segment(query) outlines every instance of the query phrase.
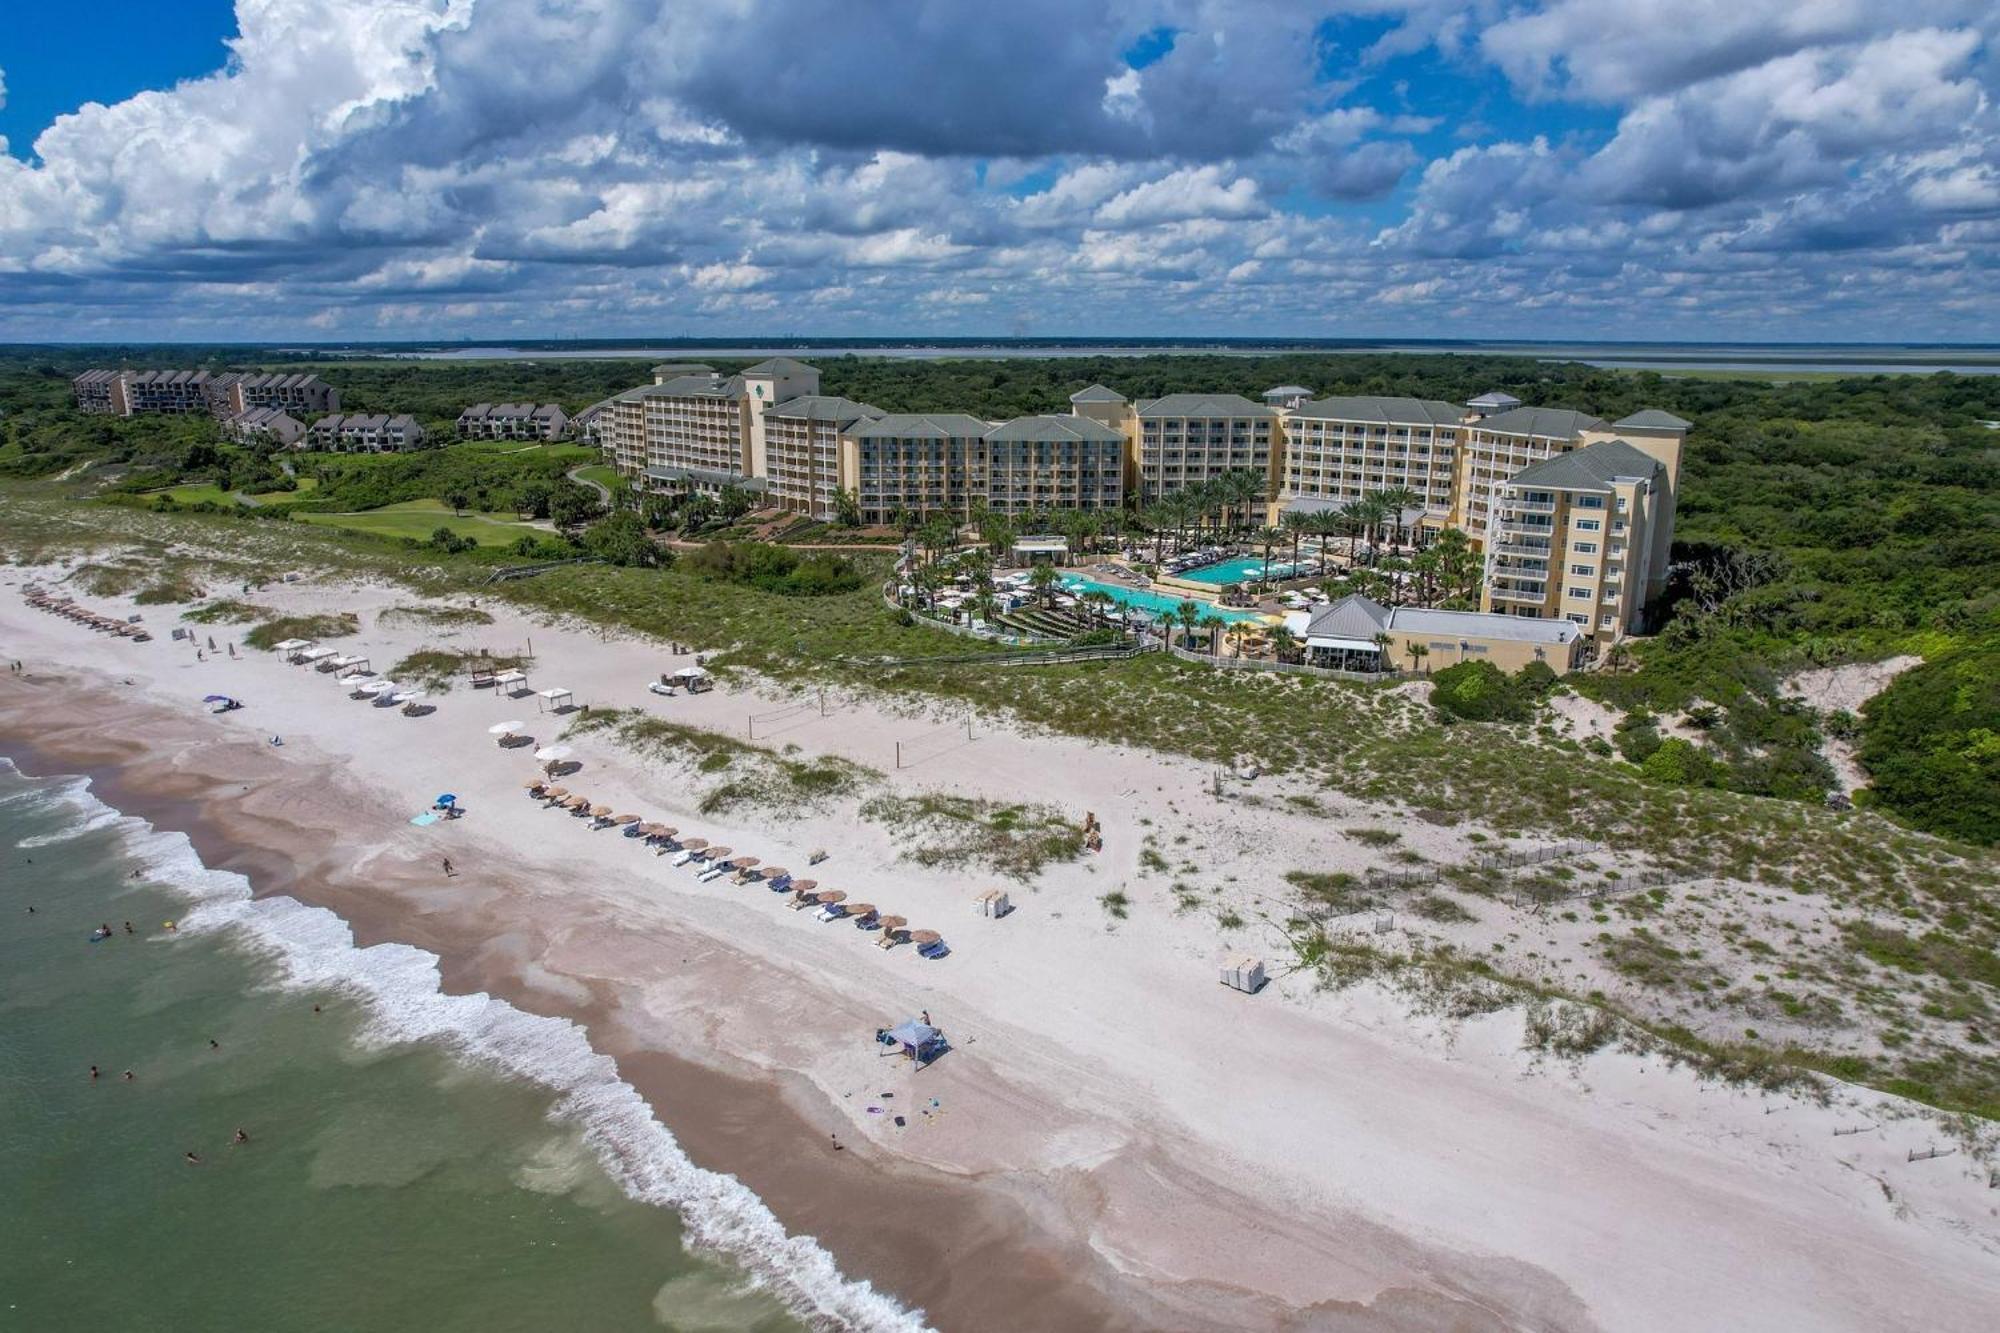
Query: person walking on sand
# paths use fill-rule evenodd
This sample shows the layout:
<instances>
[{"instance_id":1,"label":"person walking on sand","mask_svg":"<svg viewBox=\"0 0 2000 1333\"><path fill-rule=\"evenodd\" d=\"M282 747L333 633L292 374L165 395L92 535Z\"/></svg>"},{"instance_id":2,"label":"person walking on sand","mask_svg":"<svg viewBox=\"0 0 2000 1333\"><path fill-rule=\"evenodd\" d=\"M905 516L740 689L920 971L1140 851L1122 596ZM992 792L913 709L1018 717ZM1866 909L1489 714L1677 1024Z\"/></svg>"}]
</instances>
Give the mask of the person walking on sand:
<instances>
[{"instance_id":1,"label":"person walking on sand","mask_svg":"<svg viewBox=\"0 0 2000 1333\"><path fill-rule=\"evenodd\" d=\"M446 877L451 877L455 876L455 870L450 859L447 857L442 859L442 869Z\"/></svg>"}]
</instances>

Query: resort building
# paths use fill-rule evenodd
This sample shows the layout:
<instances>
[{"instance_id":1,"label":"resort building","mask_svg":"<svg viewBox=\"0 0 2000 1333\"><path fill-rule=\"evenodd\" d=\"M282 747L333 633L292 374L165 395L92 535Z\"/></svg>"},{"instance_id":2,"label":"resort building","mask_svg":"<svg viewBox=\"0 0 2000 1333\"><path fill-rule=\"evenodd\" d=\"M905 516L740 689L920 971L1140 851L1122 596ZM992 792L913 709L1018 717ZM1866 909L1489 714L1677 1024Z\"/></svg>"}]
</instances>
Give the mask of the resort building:
<instances>
[{"instance_id":1,"label":"resort building","mask_svg":"<svg viewBox=\"0 0 2000 1333\"><path fill-rule=\"evenodd\" d=\"M1443 401L1393 397L1335 397L1297 404L1286 413L1283 476L1284 508L1313 512L1336 508L1371 493L1406 488L1421 498L1417 506L1435 527L1449 520L1455 488L1461 410Z\"/></svg>"},{"instance_id":2,"label":"resort building","mask_svg":"<svg viewBox=\"0 0 2000 1333\"><path fill-rule=\"evenodd\" d=\"M986 436L992 424L967 414L939 413L931 414L881 414L854 422L840 432L837 485L855 495L863 524L892 524L898 512L945 512L968 517L975 502L984 503L987 495Z\"/></svg>"},{"instance_id":3,"label":"resort building","mask_svg":"<svg viewBox=\"0 0 2000 1333\"><path fill-rule=\"evenodd\" d=\"M615 466L646 490L685 490L713 495L730 486L760 492L767 486L761 467L765 452L765 411L789 399L818 393L818 370L788 358L773 358L727 378L707 366L664 365L654 368L655 383L615 397L610 404L611 425L600 431Z\"/></svg>"},{"instance_id":4,"label":"resort building","mask_svg":"<svg viewBox=\"0 0 2000 1333\"><path fill-rule=\"evenodd\" d=\"M1533 662L1542 662L1560 676L1581 665L1588 636L1580 625L1565 619L1535 620L1497 614L1385 606L1357 594L1310 612L1297 612L1287 617L1287 625L1302 643L1308 664L1357 670L1437 670L1470 660L1484 660L1510 674Z\"/></svg>"},{"instance_id":5,"label":"resort building","mask_svg":"<svg viewBox=\"0 0 2000 1333\"><path fill-rule=\"evenodd\" d=\"M877 408L839 397L808 394L796 396L767 409L763 414L762 473L767 482L769 501L789 510L823 520L837 517L836 492L842 488L840 461L842 434L861 423L870 422L885 415Z\"/></svg>"},{"instance_id":6,"label":"resort building","mask_svg":"<svg viewBox=\"0 0 2000 1333\"><path fill-rule=\"evenodd\" d=\"M1637 629L1638 614L1664 582L1667 570L1662 533L1670 532L1672 495L1665 463L1623 439L1609 439L1528 466L1495 487L1485 540L1486 568L1482 607L1492 613L1572 622L1606 645Z\"/></svg>"},{"instance_id":7,"label":"resort building","mask_svg":"<svg viewBox=\"0 0 2000 1333\"><path fill-rule=\"evenodd\" d=\"M280 409L272 407L257 407L227 419L223 424L225 434L237 442L247 444L275 444L282 447L296 446L306 436L306 426Z\"/></svg>"},{"instance_id":8,"label":"resort building","mask_svg":"<svg viewBox=\"0 0 2000 1333\"><path fill-rule=\"evenodd\" d=\"M80 411L116 415L209 413L224 421L259 407L277 408L293 414L338 410L338 392L312 374L263 374L230 372L214 376L203 370L116 371L94 368L74 377L73 386Z\"/></svg>"},{"instance_id":9,"label":"resort building","mask_svg":"<svg viewBox=\"0 0 2000 1333\"><path fill-rule=\"evenodd\" d=\"M1275 491L1280 450L1280 413L1235 394L1172 394L1135 404L1131 409L1133 450L1128 485L1136 500L1144 504L1235 471L1255 471Z\"/></svg>"},{"instance_id":10,"label":"resort building","mask_svg":"<svg viewBox=\"0 0 2000 1333\"><path fill-rule=\"evenodd\" d=\"M1084 416L1038 415L1016 418L993 427L985 434L985 504L997 513L1016 514L1058 509L1112 509L1123 507L1127 436L1122 432Z\"/></svg>"},{"instance_id":11,"label":"resort building","mask_svg":"<svg viewBox=\"0 0 2000 1333\"><path fill-rule=\"evenodd\" d=\"M1305 402L1285 412L1281 509L1314 512L1340 507L1366 495L1407 489L1421 499L1413 519L1432 530L1455 526L1488 554L1488 607L1508 614L1551 617L1586 624L1601 641L1634 632L1645 604L1666 582L1680 458L1689 422L1652 408L1611 423L1572 409L1526 407L1510 395L1495 392L1477 396L1460 409L1442 401L1406 398L1340 397ZM1555 486L1520 486L1538 477L1610 486L1606 470L1631 472L1639 490L1626 495L1627 504L1644 499L1626 519L1615 581L1601 584L1611 533L1584 527L1576 537L1588 549L1566 554L1554 523L1559 502ZM1597 449L1581 468L1538 469ZM1578 570L1574 585L1554 576L1568 569ZM1641 467L1612 444L1650 460Z\"/></svg>"},{"instance_id":12,"label":"resort building","mask_svg":"<svg viewBox=\"0 0 2000 1333\"><path fill-rule=\"evenodd\" d=\"M555 404L511 403L496 404L478 403L462 411L456 422L457 435L462 439L551 441L561 438L569 427L570 419L560 406Z\"/></svg>"},{"instance_id":13,"label":"resort building","mask_svg":"<svg viewBox=\"0 0 2000 1333\"><path fill-rule=\"evenodd\" d=\"M310 427L305 437L306 447L317 450L340 452L402 452L422 447L427 437L423 427L408 415L356 414L336 414L321 418Z\"/></svg>"}]
</instances>

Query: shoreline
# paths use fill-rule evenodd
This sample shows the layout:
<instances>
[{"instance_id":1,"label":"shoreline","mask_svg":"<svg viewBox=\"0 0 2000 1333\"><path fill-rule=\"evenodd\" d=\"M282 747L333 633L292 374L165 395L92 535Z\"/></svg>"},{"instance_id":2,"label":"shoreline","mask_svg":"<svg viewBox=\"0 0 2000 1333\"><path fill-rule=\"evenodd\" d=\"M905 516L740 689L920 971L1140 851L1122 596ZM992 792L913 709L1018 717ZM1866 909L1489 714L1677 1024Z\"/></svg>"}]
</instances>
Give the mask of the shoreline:
<instances>
[{"instance_id":1,"label":"shoreline","mask_svg":"<svg viewBox=\"0 0 2000 1333\"><path fill-rule=\"evenodd\" d=\"M285 896L333 911L351 929L357 949L393 941L435 953L445 994L493 996L527 1013L576 1021L651 1107L697 1165L738 1179L775 1213L791 1235L810 1237L831 1253L844 1276L869 1283L936 1327L1143 1329L1154 1325L1129 1319L1130 1308L1151 1303L1135 1291L1112 1295L1078 1275L1101 1266L1036 1227L1019 1203L963 1179L923 1178L920 1169L869 1150L865 1142L830 1147L829 1116L799 1079L779 1085L693 1061L643 1037L620 1016L621 1002L610 986L592 986L585 1003L551 1003L552 996L435 919L410 915L358 884L316 878L306 867L325 865L331 848L311 842L332 832L291 825L283 838L253 835L272 823L231 818L220 781L149 771L149 761L100 736L94 744L72 732L54 742L23 731L9 701L0 701L0 750L28 777L86 777L99 800L162 831L183 834L209 869L242 874L258 898ZM91 698L88 686L38 679L31 683L72 691L71 704ZM278 775L247 786L302 781L298 775Z\"/></svg>"},{"instance_id":2,"label":"shoreline","mask_svg":"<svg viewBox=\"0 0 2000 1333\"><path fill-rule=\"evenodd\" d=\"M522 758L497 755L488 728L519 704L456 689L423 721L355 706L328 682L261 653L197 663L189 648L113 641L0 601L0 626L32 673L0 680L0 711L69 771L98 772L117 794L207 830L204 855L339 912L361 941L395 940L438 952L447 992L507 996L525 1013L575 1017L702 1165L736 1173L792 1232L816 1234L848 1278L873 1282L945 1327L1670 1329L1687 1326L1982 1329L2000 1294L2000 1233L1969 1164L1906 1170L1905 1151L1936 1131L1893 1097L1835 1086L1825 1102L1706 1081L1667 1058L1614 1048L1570 1061L1524 1052L1521 1008L1439 1015L1374 982L1332 991L1282 967L1255 999L1216 986L1215 951L1268 936L1269 878L1285 865L1351 866L1337 820L1392 821L1407 848L1448 859L1458 833L1364 805L1300 814L1219 796L1201 766L1125 747L991 728L899 769L893 747L937 725L859 699L793 724L723 777L526 709L542 741L574 741L592 798L797 867L809 848L831 849L818 876L951 936L952 957L931 962L780 909L768 894L693 877L521 797ZM978 920L967 906L994 870L918 862L897 833L854 812L876 794L1095 810L1107 831L1106 850L1023 877L1006 922ZM627 703L663 652L649 641L517 616L456 636L380 615L407 595L361 583L278 591L288 611L353 610L375 623L344 644L385 663L429 645L535 640L543 675L594 707ZM866 766L859 790L822 806L707 806L703 792L790 753ZM919 1077L874 1055L868 1032L918 1009L933 1010L958 1049ZM710 695L641 704L645 714L728 737L753 709L786 701L734 681ZM1142 863L1153 846L1235 889L1199 911L1180 911ZM460 792L469 817L418 830L407 817L440 789ZM211 718L190 703L217 688L249 700L248 710ZM1866 1137L1827 1137L1858 1114L1881 1122ZM1120 886L1136 895L1129 919L1099 905ZM1247 917L1219 941L1215 912L1231 902Z\"/></svg>"}]
</instances>

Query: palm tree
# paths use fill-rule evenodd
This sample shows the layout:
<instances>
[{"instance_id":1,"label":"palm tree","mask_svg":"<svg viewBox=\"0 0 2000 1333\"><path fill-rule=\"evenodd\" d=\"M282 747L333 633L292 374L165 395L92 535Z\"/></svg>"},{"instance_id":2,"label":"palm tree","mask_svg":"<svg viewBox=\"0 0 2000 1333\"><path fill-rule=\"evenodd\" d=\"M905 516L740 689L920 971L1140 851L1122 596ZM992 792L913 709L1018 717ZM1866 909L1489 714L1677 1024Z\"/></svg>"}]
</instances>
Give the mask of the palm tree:
<instances>
[{"instance_id":1,"label":"palm tree","mask_svg":"<svg viewBox=\"0 0 2000 1333\"><path fill-rule=\"evenodd\" d=\"M1269 501L1269 481L1266 475L1248 468L1233 470L1223 477L1224 490L1230 503L1237 508L1238 528L1246 528L1255 524L1258 520L1249 516L1255 513L1254 507Z\"/></svg>"},{"instance_id":2,"label":"palm tree","mask_svg":"<svg viewBox=\"0 0 2000 1333\"><path fill-rule=\"evenodd\" d=\"M1035 565L1030 575L1030 584L1046 607L1053 607L1054 589L1057 585L1059 577L1054 564L1043 562Z\"/></svg>"},{"instance_id":3,"label":"palm tree","mask_svg":"<svg viewBox=\"0 0 2000 1333\"><path fill-rule=\"evenodd\" d=\"M1289 628L1281 625L1272 630L1269 637L1273 653L1274 660L1282 662L1288 652L1294 648L1297 642L1296 637Z\"/></svg>"},{"instance_id":4,"label":"palm tree","mask_svg":"<svg viewBox=\"0 0 2000 1333\"><path fill-rule=\"evenodd\" d=\"M1213 613L1201 618L1200 627L1208 633L1212 656L1219 656L1221 633L1229 623Z\"/></svg>"},{"instance_id":5,"label":"palm tree","mask_svg":"<svg viewBox=\"0 0 2000 1333\"><path fill-rule=\"evenodd\" d=\"M1269 570L1273 548L1284 540L1284 529L1273 526L1265 526L1258 531L1257 538L1263 547L1263 565L1261 576L1262 582L1269 583Z\"/></svg>"},{"instance_id":6,"label":"palm tree","mask_svg":"<svg viewBox=\"0 0 2000 1333\"><path fill-rule=\"evenodd\" d=\"M1329 509L1309 516L1311 530L1320 540L1319 577L1322 582L1326 579L1328 546L1333 538L1338 536L1344 525L1344 520L1338 511Z\"/></svg>"},{"instance_id":7,"label":"palm tree","mask_svg":"<svg viewBox=\"0 0 2000 1333\"><path fill-rule=\"evenodd\" d=\"M1424 501L1423 494L1406 485L1399 485L1374 492L1374 497L1382 503L1385 509L1385 516L1392 522L1395 535L1394 544L1401 545L1405 530L1403 515L1406 510L1420 507Z\"/></svg>"},{"instance_id":8,"label":"palm tree","mask_svg":"<svg viewBox=\"0 0 2000 1333\"><path fill-rule=\"evenodd\" d=\"M1413 670L1421 670L1424 659L1428 656L1429 650L1425 645L1419 642L1413 641L1406 646L1405 651L1411 660Z\"/></svg>"},{"instance_id":9,"label":"palm tree","mask_svg":"<svg viewBox=\"0 0 2000 1333\"><path fill-rule=\"evenodd\" d=\"M1176 607L1175 614L1183 630L1183 647L1192 648L1192 633L1203 617L1199 605L1191 600L1184 600Z\"/></svg>"},{"instance_id":10,"label":"palm tree","mask_svg":"<svg viewBox=\"0 0 2000 1333\"><path fill-rule=\"evenodd\" d=\"M1378 632L1372 638L1378 649L1378 661L1385 669L1389 662L1391 649L1393 645L1392 637L1386 632Z\"/></svg>"},{"instance_id":11,"label":"palm tree","mask_svg":"<svg viewBox=\"0 0 2000 1333\"><path fill-rule=\"evenodd\" d=\"M1290 536L1292 545L1291 563L1296 571L1299 560L1301 539L1304 534L1312 530L1312 515L1296 510L1288 510L1280 515L1279 523L1284 532Z\"/></svg>"}]
</instances>

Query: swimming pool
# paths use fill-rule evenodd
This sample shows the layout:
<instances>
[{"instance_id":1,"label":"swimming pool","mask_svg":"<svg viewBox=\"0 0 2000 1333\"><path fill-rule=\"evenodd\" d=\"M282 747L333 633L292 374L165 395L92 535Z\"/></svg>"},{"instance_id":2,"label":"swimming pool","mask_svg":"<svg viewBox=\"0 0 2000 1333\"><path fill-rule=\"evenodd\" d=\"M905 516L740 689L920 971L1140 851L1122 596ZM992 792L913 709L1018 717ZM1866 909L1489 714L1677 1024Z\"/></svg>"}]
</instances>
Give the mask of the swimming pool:
<instances>
[{"instance_id":1,"label":"swimming pool","mask_svg":"<svg viewBox=\"0 0 2000 1333\"><path fill-rule=\"evenodd\" d=\"M1265 563L1260 556L1248 556L1192 569L1170 576L1220 587L1227 584L1259 581L1264 578ZM1289 561L1274 559L1269 564L1269 577L1276 579L1290 577L1295 570L1303 570L1310 567L1306 565L1293 566Z\"/></svg>"},{"instance_id":2,"label":"swimming pool","mask_svg":"<svg viewBox=\"0 0 2000 1333\"><path fill-rule=\"evenodd\" d=\"M1155 619L1162 613L1176 613L1181 602L1192 599L1169 596L1097 581L1070 574L1061 578L1061 586L1073 595L1091 591L1102 591L1123 606L1144 612ZM1196 600L1196 605L1204 617L1213 615L1229 622L1262 620L1260 613L1224 608Z\"/></svg>"}]
</instances>

